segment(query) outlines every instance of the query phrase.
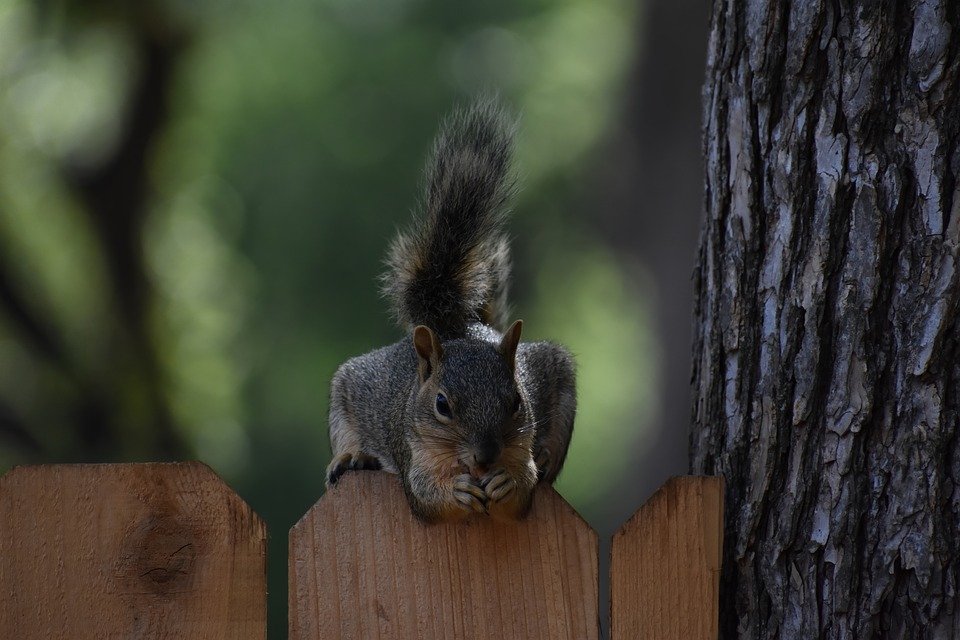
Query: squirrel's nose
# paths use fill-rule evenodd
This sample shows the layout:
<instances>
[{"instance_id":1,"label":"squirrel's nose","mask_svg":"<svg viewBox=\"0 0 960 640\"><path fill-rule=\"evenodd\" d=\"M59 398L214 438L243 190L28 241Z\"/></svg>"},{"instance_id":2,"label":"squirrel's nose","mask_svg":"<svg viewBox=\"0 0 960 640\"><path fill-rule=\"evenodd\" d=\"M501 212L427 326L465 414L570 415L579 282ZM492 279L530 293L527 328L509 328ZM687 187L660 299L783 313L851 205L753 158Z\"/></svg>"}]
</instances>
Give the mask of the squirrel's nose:
<instances>
[{"instance_id":1,"label":"squirrel's nose","mask_svg":"<svg viewBox=\"0 0 960 640\"><path fill-rule=\"evenodd\" d=\"M501 451L501 447L499 443L493 441L486 442L474 448L472 458L475 466L483 470L490 467L499 459Z\"/></svg>"}]
</instances>

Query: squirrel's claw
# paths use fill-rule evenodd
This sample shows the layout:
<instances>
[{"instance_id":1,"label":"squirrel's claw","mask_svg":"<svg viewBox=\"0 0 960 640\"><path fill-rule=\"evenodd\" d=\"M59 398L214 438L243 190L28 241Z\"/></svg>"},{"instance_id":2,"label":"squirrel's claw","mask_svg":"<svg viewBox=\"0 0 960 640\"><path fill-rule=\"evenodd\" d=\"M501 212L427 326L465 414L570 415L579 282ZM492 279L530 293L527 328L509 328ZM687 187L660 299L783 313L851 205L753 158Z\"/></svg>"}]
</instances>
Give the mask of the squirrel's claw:
<instances>
[{"instance_id":1,"label":"squirrel's claw","mask_svg":"<svg viewBox=\"0 0 960 640\"><path fill-rule=\"evenodd\" d=\"M454 497L459 503L469 510L479 513L486 513L487 509L486 505L487 495L481 487L477 485L474 479L469 474L464 474L455 478L453 487Z\"/></svg>"},{"instance_id":2,"label":"squirrel's claw","mask_svg":"<svg viewBox=\"0 0 960 640\"><path fill-rule=\"evenodd\" d=\"M327 483L328 487L335 485L336 483L345 472L351 470L378 470L382 468L380 461L376 457L363 453L359 453L345 452L335 457L331 462L327 470Z\"/></svg>"},{"instance_id":3,"label":"squirrel's claw","mask_svg":"<svg viewBox=\"0 0 960 640\"><path fill-rule=\"evenodd\" d=\"M497 503L508 497L515 489L517 485L516 480L503 469L497 469L486 476L482 482L485 490L486 496L491 502Z\"/></svg>"}]
</instances>

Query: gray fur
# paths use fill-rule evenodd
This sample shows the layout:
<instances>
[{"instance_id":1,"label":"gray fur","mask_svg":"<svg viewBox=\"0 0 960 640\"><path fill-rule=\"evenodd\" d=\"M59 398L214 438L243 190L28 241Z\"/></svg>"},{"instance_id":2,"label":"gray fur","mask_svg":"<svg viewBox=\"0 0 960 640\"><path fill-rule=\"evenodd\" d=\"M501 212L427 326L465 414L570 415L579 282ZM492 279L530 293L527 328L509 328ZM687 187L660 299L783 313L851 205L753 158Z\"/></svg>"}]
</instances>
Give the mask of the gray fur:
<instances>
[{"instance_id":1,"label":"gray fur","mask_svg":"<svg viewBox=\"0 0 960 640\"><path fill-rule=\"evenodd\" d=\"M521 385L526 388L536 434L534 455L542 481L552 483L559 473L566 458L576 411L576 385L575 364L572 356L562 345L546 342L521 344L518 353L518 377Z\"/></svg>"},{"instance_id":2,"label":"gray fur","mask_svg":"<svg viewBox=\"0 0 960 640\"><path fill-rule=\"evenodd\" d=\"M334 458L327 472L330 486L347 470L380 468L399 474L413 513L427 521L452 519L480 510L498 517L521 518L529 508L536 482L552 482L560 471L568 449L576 408L574 360L564 348L550 343L521 343L513 357L516 333L506 340L498 329L505 324L510 249L502 228L507 192L506 174L511 134L499 109L489 101L452 116L440 133L428 171L428 187L424 213L416 218L412 233L400 235L390 249L391 272L385 279L385 289L397 315L406 326L425 325L440 341L422 340L419 355L411 337L351 359L339 367L331 384L329 427ZM438 392L447 398L453 417L441 416L436 408Z\"/></svg>"}]
</instances>

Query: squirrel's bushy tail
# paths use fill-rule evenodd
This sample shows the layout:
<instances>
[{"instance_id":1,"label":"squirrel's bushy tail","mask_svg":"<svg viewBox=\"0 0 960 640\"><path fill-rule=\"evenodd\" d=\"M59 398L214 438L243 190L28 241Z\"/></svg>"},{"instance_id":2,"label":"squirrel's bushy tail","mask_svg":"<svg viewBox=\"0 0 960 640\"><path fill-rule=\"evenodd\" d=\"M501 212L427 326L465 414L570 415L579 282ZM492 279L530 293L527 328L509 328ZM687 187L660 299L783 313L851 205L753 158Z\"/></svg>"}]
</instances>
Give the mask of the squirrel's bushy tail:
<instances>
[{"instance_id":1,"label":"squirrel's bushy tail","mask_svg":"<svg viewBox=\"0 0 960 640\"><path fill-rule=\"evenodd\" d=\"M445 339L461 336L469 323L480 321L502 329L505 321L510 264L508 241L503 228L513 184L508 177L514 124L493 99L485 99L450 116L441 127L426 169L426 194L410 229L394 238L387 257L388 272L383 276L383 291L391 303L393 312L403 326L427 325Z\"/></svg>"}]
</instances>

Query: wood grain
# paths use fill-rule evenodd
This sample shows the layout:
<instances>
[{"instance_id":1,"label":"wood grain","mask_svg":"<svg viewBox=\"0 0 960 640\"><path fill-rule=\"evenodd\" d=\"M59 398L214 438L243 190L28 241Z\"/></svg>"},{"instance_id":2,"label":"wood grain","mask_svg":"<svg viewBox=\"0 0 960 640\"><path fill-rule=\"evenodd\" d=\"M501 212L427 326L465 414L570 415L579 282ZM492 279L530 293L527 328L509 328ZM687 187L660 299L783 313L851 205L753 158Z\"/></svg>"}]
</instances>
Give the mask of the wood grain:
<instances>
[{"instance_id":1,"label":"wood grain","mask_svg":"<svg viewBox=\"0 0 960 640\"><path fill-rule=\"evenodd\" d=\"M265 525L207 466L197 463L172 464L62 465L15 468L0 479L0 637L22 640L128 638L264 639L266 630Z\"/></svg>"},{"instance_id":2,"label":"wood grain","mask_svg":"<svg viewBox=\"0 0 960 640\"><path fill-rule=\"evenodd\" d=\"M596 534L551 487L538 488L531 514L521 523L502 523L483 518L456 524L424 525L412 517L396 476L381 472L348 472L290 531L289 583L290 640L419 638L424 639L502 638L590 640L598 637L598 550Z\"/></svg>"},{"instance_id":3,"label":"wood grain","mask_svg":"<svg viewBox=\"0 0 960 640\"><path fill-rule=\"evenodd\" d=\"M613 640L715 640L718 636L718 603L723 521L723 483L720 477L673 477L615 534L612 546L611 577L611 631Z\"/></svg>"}]
</instances>

